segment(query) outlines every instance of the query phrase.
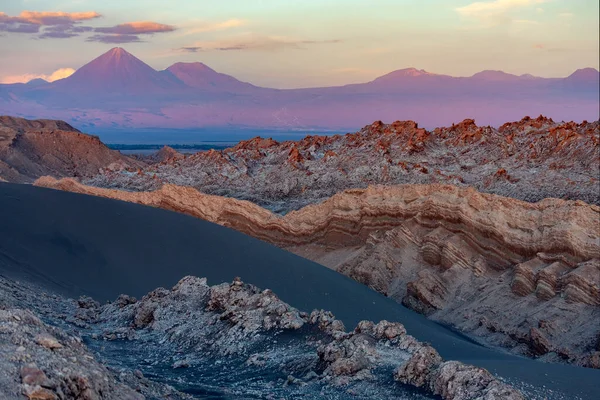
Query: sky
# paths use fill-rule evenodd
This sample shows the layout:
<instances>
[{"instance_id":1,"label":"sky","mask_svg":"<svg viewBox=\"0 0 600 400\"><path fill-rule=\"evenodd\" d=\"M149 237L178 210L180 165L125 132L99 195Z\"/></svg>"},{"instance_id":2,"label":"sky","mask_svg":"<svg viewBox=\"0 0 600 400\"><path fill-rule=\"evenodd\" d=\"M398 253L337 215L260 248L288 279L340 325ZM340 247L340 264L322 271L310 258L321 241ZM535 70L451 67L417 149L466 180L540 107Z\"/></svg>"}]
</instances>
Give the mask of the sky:
<instances>
[{"instance_id":1,"label":"sky","mask_svg":"<svg viewBox=\"0 0 600 400\"><path fill-rule=\"evenodd\" d=\"M257 85L280 88L329 86L369 81L394 70L413 67L431 72L459 76L468 76L483 70L500 70L515 74L527 73L544 77L563 77L582 67L599 68L599 0L227 0L1 0L0 5L0 83L27 81L34 78L54 80L66 77L76 69L115 46L122 47L159 71L177 62L202 62L216 70Z\"/></svg>"}]
</instances>

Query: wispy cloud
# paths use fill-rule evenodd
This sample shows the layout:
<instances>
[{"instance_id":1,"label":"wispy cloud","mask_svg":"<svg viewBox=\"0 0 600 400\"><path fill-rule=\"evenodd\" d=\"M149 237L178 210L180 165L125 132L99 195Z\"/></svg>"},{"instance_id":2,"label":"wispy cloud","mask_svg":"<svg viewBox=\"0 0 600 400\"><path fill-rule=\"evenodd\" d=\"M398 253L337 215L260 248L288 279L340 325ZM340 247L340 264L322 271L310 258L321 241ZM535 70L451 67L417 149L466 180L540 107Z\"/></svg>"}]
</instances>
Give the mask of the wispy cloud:
<instances>
[{"instance_id":1,"label":"wispy cloud","mask_svg":"<svg viewBox=\"0 0 600 400\"><path fill-rule=\"evenodd\" d=\"M456 8L457 13L466 18L474 19L485 26L493 26L505 23L528 21L521 18L516 18L512 15L514 11L526 7L528 7L547 2L549 0L494 0L492 1L478 1L462 7Z\"/></svg>"},{"instance_id":2,"label":"wispy cloud","mask_svg":"<svg viewBox=\"0 0 600 400\"><path fill-rule=\"evenodd\" d=\"M77 36L79 32L77 30L80 26L76 25L84 21L100 18L101 14L93 11L72 13L62 12L48 12L24 11L17 16L10 16L3 12L0 12L0 31L15 33L39 33L42 28L45 28L40 38L53 37L57 37L61 38L68 37Z\"/></svg>"},{"instance_id":3,"label":"wispy cloud","mask_svg":"<svg viewBox=\"0 0 600 400\"><path fill-rule=\"evenodd\" d=\"M65 78L71 75L76 71L72 68L61 68L49 74L26 74L7 76L3 77L0 81L0 83L6 84L17 83L25 83L30 81L34 79L43 79L49 82L53 82L57 80Z\"/></svg>"},{"instance_id":4,"label":"wispy cloud","mask_svg":"<svg viewBox=\"0 0 600 400\"><path fill-rule=\"evenodd\" d=\"M187 36L196 34L201 33L214 32L226 30L240 27L246 25L246 21L239 19L230 19L225 21L217 22L195 21L187 25L181 32L180 36Z\"/></svg>"},{"instance_id":5,"label":"wispy cloud","mask_svg":"<svg viewBox=\"0 0 600 400\"><path fill-rule=\"evenodd\" d=\"M180 48L179 51L189 52L212 51L246 51L250 50L261 51L276 51L286 49L302 49L309 45L328 44L340 43L341 39L313 40L301 40L278 36L263 36L250 34L246 34L238 37L219 40L197 42L192 45Z\"/></svg>"},{"instance_id":6,"label":"wispy cloud","mask_svg":"<svg viewBox=\"0 0 600 400\"><path fill-rule=\"evenodd\" d=\"M92 27L86 27L79 25L81 22L102 17L99 13L93 11L76 13L24 11L17 16L10 16L5 13L0 13L0 31L15 33L24 33L33 34L42 33L37 38L43 39L50 38L68 38L77 36L83 32L91 31Z\"/></svg>"},{"instance_id":7,"label":"wispy cloud","mask_svg":"<svg viewBox=\"0 0 600 400\"><path fill-rule=\"evenodd\" d=\"M125 23L110 27L100 27L93 30L97 33L91 36L86 40L89 42L97 42L115 44L142 42L140 35L152 35L158 33L166 33L175 31L177 28L173 26L150 21L139 21L135 22Z\"/></svg>"},{"instance_id":8,"label":"wispy cloud","mask_svg":"<svg viewBox=\"0 0 600 400\"><path fill-rule=\"evenodd\" d=\"M103 27L95 28L94 31L96 32L108 34L129 35L149 34L169 32L176 30L174 26L148 21L140 21L136 22L125 23L111 27Z\"/></svg>"},{"instance_id":9,"label":"wispy cloud","mask_svg":"<svg viewBox=\"0 0 600 400\"><path fill-rule=\"evenodd\" d=\"M86 39L86 41L91 42L97 42L109 44L114 44L133 43L140 42L144 41L138 36L136 35L120 35L114 34L116 35L106 34L95 34Z\"/></svg>"},{"instance_id":10,"label":"wispy cloud","mask_svg":"<svg viewBox=\"0 0 600 400\"><path fill-rule=\"evenodd\" d=\"M558 16L562 18L569 19L574 17L574 14L569 12L563 12L558 14Z\"/></svg>"},{"instance_id":11,"label":"wispy cloud","mask_svg":"<svg viewBox=\"0 0 600 400\"><path fill-rule=\"evenodd\" d=\"M178 28L173 26L150 21L139 21L126 23L108 27L93 27L81 25L82 22L102 17L99 13L94 11L73 13L61 12L50 12L24 11L17 16L10 16L0 11L0 32L32 34L36 34L33 38L42 39L62 39L80 36L85 33L94 32L95 34L87 38L87 41L107 43L127 43L143 41L139 35L149 35L174 31Z\"/></svg>"}]
</instances>

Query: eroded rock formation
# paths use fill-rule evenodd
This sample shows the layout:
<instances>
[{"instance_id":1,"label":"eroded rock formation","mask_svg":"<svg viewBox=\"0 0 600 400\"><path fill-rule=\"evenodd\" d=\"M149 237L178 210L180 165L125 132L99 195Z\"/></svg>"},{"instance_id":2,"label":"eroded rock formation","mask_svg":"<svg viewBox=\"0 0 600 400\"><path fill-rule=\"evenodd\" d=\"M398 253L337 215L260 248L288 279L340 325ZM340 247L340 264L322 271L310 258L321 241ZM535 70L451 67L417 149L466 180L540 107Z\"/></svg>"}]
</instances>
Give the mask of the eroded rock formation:
<instances>
[{"instance_id":1,"label":"eroded rock formation","mask_svg":"<svg viewBox=\"0 0 600 400\"><path fill-rule=\"evenodd\" d=\"M599 186L600 154L600 122L559 123L541 116L535 119L527 117L517 122L507 123L498 128L477 126L472 119L448 127L427 131L412 121L398 121L391 124L376 122L353 134L329 136L309 136L299 141L278 142L271 139L256 138L241 142L231 149L199 153L181 158L172 158L145 168L138 175L127 170L107 171L85 182L94 186L144 191L156 189L168 183L195 187L203 192L249 200L277 212L286 212L324 199L346 189L362 188L375 184L423 184L440 183L474 187L480 191L535 202L547 197L580 200L593 204L600 204Z\"/></svg>"},{"instance_id":2,"label":"eroded rock formation","mask_svg":"<svg viewBox=\"0 0 600 400\"><path fill-rule=\"evenodd\" d=\"M0 116L0 176L5 180L10 182L31 183L37 178L44 175L51 175L57 177L87 177L98 174L102 169L113 170L119 170L123 168L141 167L145 164L122 155L118 152L109 149L102 143L98 137L85 134L62 121L44 120L29 120L18 118Z\"/></svg>"},{"instance_id":3,"label":"eroded rock formation","mask_svg":"<svg viewBox=\"0 0 600 400\"><path fill-rule=\"evenodd\" d=\"M236 397L287 398L292 397L346 399L388 398L393 399L428 399L437 394L444 399L493 399L492 394L502 395L503 399L522 400L523 395L509 384L500 381L485 370L457 362L443 361L436 350L410 336L401 323L361 321L353 331L347 332L343 324L327 311L302 312L281 301L273 292L243 283L238 277L231 283L209 286L205 278L183 277L171 290L159 288L138 299L122 294L116 301L102 305L88 297L73 300L40 292L39 288L0 277L0 344L0 363L3 373L0 377L0 394L3 398L56 399L124 399L164 398L182 400L218 394ZM28 307L42 314L44 319L63 328L49 325L28 310L18 309L15 305ZM420 363L421 354L426 354L437 362ZM411 393L410 386L422 388L422 394ZM181 393L164 382L175 382ZM141 369L148 373L154 381L147 379Z\"/></svg>"},{"instance_id":4,"label":"eroded rock formation","mask_svg":"<svg viewBox=\"0 0 600 400\"><path fill-rule=\"evenodd\" d=\"M112 335L111 330L116 331L118 337L144 341L151 335L174 344L182 354L173 364L173 368L191 368L203 363L202 358L216 354L220 357L238 356L246 359L246 365L264 370L276 368L288 376L288 384L304 387L305 394L309 394L315 384L330 384L342 386L365 381L363 391L372 390L371 395L387 397L403 391L390 385L380 371L395 370L394 377L402 383L420 387L416 382L426 381L425 389L445 399L524 399L517 390L497 380L488 371L456 362L444 362L434 349L419 342L407 333L401 323L362 321L352 332L346 332L343 324L330 313L322 310L316 310L309 314L295 309L283 302L269 290L261 290L236 278L233 282L210 287L203 278L185 277L171 290L157 289L137 302L118 302L97 308L97 318L90 323L109 327L105 334ZM424 348L433 353L437 363L431 363L416 372L412 366ZM271 335L279 334L285 343L286 332L304 335L287 345L279 345L277 340L272 342ZM293 377L302 371L304 378Z\"/></svg>"},{"instance_id":5,"label":"eroded rock formation","mask_svg":"<svg viewBox=\"0 0 600 400\"><path fill-rule=\"evenodd\" d=\"M595 345L600 326L600 207L582 202L546 199L537 203L529 203L449 185L424 185L380 186L345 191L321 203L279 216L250 202L203 194L192 188L165 184L155 192L128 192L84 186L71 179L42 178L35 183L40 186L119 199L181 212L235 229L272 243L337 270L383 293L424 314L517 352L556 361L565 360L593 367L598 356Z\"/></svg>"}]
</instances>

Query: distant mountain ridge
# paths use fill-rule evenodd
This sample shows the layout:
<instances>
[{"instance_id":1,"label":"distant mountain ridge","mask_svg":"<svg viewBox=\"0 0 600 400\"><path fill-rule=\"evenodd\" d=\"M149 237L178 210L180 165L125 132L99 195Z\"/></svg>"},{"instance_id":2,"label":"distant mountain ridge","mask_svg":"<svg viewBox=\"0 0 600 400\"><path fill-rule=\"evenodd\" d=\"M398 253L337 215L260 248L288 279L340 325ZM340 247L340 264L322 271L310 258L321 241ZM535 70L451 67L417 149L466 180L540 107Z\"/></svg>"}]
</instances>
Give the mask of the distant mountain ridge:
<instances>
[{"instance_id":1,"label":"distant mountain ridge","mask_svg":"<svg viewBox=\"0 0 600 400\"><path fill-rule=\"evenodd\" d=\"M259 87L214 70L203 63L176 63L159 72L122 48L114 48L78 69L72 76L50 83L36 81L29 84L0 85L0 112L28 118L54 118L69 121L88 130L122 128L158 128L241 127L287 129L356 129L374 120L413 119L430 128L472 118L483 124L498 125L507 120L517 120L526 115L548 115L557 120L598 120L599 72L592 68L581 69L565 78L541 78L526 74L519 76L492 70L482 71L470 77L456 77L431 73L421 69L409 68L394 71L368 82L335 87L296 89L275 89Z\"/></svg>"}]
</instances>

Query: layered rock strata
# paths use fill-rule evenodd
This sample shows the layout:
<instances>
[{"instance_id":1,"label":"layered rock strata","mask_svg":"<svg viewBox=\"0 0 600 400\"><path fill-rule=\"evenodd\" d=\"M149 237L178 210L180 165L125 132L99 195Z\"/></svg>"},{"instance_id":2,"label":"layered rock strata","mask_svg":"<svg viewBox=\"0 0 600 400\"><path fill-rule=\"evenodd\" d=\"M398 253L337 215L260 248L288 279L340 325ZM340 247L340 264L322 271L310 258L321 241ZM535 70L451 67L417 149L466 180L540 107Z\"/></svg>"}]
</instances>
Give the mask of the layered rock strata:
<instances>
[{"instance_id":1,"label":"layered rock strata","mask_svg":"<svg viewBox=\"0 0 600 400\"><path fill-rule=\"evenodd\" d=\"M600 327L600 207L582 202L547 199L534 204L448 185L427 185L379 186L345 191L321 203L279 216L249 202L203 194L192 188L166 184L155 192L128 192L84 186L71 179L42 178L35 183L40 186L118 199L178 211L232 228L272 243L337 270L377 290L430 317L481 337L493 344L508 347L514 351L554 361L568 361L595 368L598 353L594 346ZM548 350L540 355L533 327L549 342Z\"/></svg>"}]
</instances>

